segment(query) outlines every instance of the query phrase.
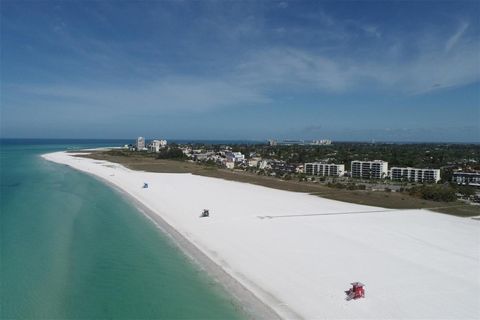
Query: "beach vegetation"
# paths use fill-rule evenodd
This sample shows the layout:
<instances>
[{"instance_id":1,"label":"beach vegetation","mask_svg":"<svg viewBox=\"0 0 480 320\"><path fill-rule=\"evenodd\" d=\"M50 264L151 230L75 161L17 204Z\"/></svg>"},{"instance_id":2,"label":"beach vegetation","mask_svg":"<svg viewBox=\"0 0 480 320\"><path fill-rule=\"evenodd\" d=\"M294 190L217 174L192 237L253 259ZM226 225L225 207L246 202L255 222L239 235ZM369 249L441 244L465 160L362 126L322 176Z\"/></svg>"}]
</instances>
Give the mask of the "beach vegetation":
<instances>
[{"instance_id":1,"label":"beach vegetation","mask_svg":"<svg viewBox=\"0 0 480 320\"><path fill-rule=\"evenodd\" d=\"M167 159L182 160L187 158L187 157L183 152L181 149L176 146L169 146L168 148L162 149L156 154L156 158L159 159Z\"/></svg>"},{"instance_id":2,"label":"beach vegetation","mask_svg":"<svg viewBox=\"0 0 480 320\"><path fill-rule=\"evenodd\" d=\"M419 186L415 186L409 189L409 194L413 196L421 198L427 200L437 201L448 202L456 201L457 198L456 193L456 189L448 185L421 185Z\"/></svg>"},{"instance_id":3,"label":"beach vegetation","mask_svg":"<svg viewBox=\"0 0 480 320\"><path fill-rule=\"evenodd\" d=\"M463 197L468 198L475 195L476 194L476 190L474 187L470 186L458 186L457 188L457 192Z\"/></svg>"}]
</instances>

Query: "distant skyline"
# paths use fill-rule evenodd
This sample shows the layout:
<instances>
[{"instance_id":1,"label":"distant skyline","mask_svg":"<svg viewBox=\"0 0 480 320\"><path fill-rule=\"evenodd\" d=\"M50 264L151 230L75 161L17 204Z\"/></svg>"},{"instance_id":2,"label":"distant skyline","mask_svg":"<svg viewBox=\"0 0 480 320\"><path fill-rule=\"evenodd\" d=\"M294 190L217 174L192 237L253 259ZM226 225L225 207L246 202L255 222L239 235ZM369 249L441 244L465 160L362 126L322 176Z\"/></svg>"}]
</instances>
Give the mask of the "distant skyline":
<instances>
[{"instance_id":1,"label":"distant skyline","mask_svg":"<svg viewBox=\"0 0 480 320\"><path fill-rule=\"evenodd\" d=\"M330 139L340 141L480 142L480 1L435 2L431 1L334 2L308 1L141 1L1 1L0 137L37 138L121 138L141 136L180 139Z\"/></svg>"}]
</instances>

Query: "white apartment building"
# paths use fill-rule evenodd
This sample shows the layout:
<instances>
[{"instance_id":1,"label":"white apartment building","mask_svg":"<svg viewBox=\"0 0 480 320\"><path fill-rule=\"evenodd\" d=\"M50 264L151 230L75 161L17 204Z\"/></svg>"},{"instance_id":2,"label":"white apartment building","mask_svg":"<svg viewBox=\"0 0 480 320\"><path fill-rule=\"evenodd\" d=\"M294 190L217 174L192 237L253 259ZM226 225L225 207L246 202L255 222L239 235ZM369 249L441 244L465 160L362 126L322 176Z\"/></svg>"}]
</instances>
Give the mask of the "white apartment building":
<instances>
[{"instance_id":1,"label":"white apartment building","mask_svg":"<svg viewBox=\"0 0 480 320\"><path fill-rule=\"evenodd\" d=\"M454 172L453 174L452 181L458 184L459 185L466 185L480 187L480 172Z\"/></svg>"},{"instance_id":2,"label":"white apartment building","mask_svg":"<svg viewBox=\"0 0 480 320\"><path fill-rule=\"evenodd\" d=\"M228 161L231 161L237 163L237 162L241 162L245 160L245 156L242 153L238 152L226 152L225 155Z\"/></svg>"},{"instance_id":3,"label":"white apartment building","mask_svg":"<svg viewBox=\"0 0 480 320\"><path fill-rule=\"evenodd\" d=\"M145 139L142 137L138 137L136 143L137 152L138 151L140 151L145 149Z\"/></svg>"},{"instance_id":4,"label":"white apartment building","mask_svg":"<svg viewBox=\"0 0 480 320\"><path fill-rule=\"evenodd\" d=\"M167 141L165 140L153 140L149 146L150 150L150 151L158 153L160 149L166 147L167 143Z\"/></svg>"},{"instance_id":5,"label":"white apartment building","mask_svg":"<svg viewBox=\"0 0 480 320\"><path fill-rule=\"evenodd\" d=\"M388 162L380 160L368 161L360 161L356 160L351 162L351 175L353 178L372 179L381 179L387 177L388 173Z\"/></svg>"},{"instance_id":6,"label":"white apartment building","mask_svg":"<svg viewBox=\"0 0 480 320\"><path fill-rule=\"evenodd\" d=\"M314 162L316 163L305 163L304 166L304 172L306 175L325 176L343 176L345 171L345 165L341 164L329 164L318 162Z\"/></svg>"},{"instance_id":7,"label":"white apartment building","mask_svg":"<svg viewBox=\"0 0 480 320\"><path fill-rule=\"evenodd\" d=\"M407 167L392 167L390 176L392 180L402 181L419 182L433 182L437 183L440 179L440 169L427 169Z\"/></svg>"}]
</instances>

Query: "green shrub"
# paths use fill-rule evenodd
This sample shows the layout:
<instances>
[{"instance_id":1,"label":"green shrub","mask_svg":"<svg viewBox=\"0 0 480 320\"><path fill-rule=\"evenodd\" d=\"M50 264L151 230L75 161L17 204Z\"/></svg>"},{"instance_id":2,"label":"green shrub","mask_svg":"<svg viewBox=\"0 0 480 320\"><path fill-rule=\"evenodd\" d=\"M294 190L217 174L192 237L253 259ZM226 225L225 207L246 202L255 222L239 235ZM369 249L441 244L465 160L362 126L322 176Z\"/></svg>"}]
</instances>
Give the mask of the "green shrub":
<instances>
[{"instance_id":1,"label":"green shrub","mask_svg":"<svg viewBox=\"0 0 480 320\"><path fill-rule=\"evenodd\" d=\"M346 189L351 190L356 190L357 188L355 184L353 183L349 183L346 187Z\"/></svg>"},{"instance_id":2,"label":"green shrub","mask_svg":"<svg viewBox=\"0 0 480 320\"><path fill-rule=\"evenodd\" d=\"M450 202L457 200L456 193L455 189L449 186L437 185L423 185L421 186L416 186L409 189L409 194L427 200Z\"/></svg>"},{"instance_id":3,"label":"green shrub","mask_svg":"<svg viewBox=\"0 0 480 320\"><path fill-rule=\"evenodd\" d=\"M186 156L182 151L182 150L177 147L168 147L170 148L162 149L161 149L156 158L159 159L184 159L187 157Z\"/></svg>"},{"instance_id":4,"label":"green shrub","mask_svg":"<svg viewBox=\"0 0 480 320\"><path fill-rule=\"evenodd\" d=\"M460 186L458 187L458 191L462 196L467 197L469 197L475 195L476 193L476 191L474 187L470 186Z\"/></svg>"}]
</instances>

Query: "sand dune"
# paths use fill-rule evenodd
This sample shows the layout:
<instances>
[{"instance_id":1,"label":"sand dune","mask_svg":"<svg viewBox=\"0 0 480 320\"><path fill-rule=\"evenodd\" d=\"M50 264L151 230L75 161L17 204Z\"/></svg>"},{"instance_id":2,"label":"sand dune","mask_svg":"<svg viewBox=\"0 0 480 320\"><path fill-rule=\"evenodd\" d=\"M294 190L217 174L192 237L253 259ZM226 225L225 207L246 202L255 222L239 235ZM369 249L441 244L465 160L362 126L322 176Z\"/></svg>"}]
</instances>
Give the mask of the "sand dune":
<instances>
[{"instance_id":1,"label":"sand dune","mask_svg":"<svg viewBox=\"0 0 480 320\"><path fill-rule=\"evenodd\" d=\"M455 319L480 318L480 221L435 213L425 210L386 210L376 207L364 206L325 199L305 194L278 190L242 183L185 174L167 174L132 171L120 165L96 160L74 157L69 153L58 152L44 155L47 160L68 165L106 180L126 192L165 221L187 240L282 317L315 319L326 318L384 319L389 318L446 318ZM366 299L346 301L344 292L354 280L366 283ZM208 218L199 218L202 208L209 208L212 215ZM144 182L148 182L150 188L142 189Z\"/></svg>"}]
</instances>

